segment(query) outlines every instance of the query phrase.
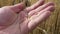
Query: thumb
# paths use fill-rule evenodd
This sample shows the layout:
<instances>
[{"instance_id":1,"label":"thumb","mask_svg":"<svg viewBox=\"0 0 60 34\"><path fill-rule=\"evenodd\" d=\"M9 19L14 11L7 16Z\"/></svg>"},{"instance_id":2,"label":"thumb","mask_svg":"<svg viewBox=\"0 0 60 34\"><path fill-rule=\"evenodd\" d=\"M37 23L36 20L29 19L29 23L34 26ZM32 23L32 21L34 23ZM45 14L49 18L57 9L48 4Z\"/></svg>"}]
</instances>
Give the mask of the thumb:
<instances>
[{"instance_id":1,"label":"thumb","mask_svg":"<svg viewBox=\"0 0 60 34\"><path fill-rule=\"evenodd\" d=\"M12 10L16 12L19 12L25 8L25 6L24 2L23 2L16 4L12 6L11 7Z\"/></svg>"}]
</instances>

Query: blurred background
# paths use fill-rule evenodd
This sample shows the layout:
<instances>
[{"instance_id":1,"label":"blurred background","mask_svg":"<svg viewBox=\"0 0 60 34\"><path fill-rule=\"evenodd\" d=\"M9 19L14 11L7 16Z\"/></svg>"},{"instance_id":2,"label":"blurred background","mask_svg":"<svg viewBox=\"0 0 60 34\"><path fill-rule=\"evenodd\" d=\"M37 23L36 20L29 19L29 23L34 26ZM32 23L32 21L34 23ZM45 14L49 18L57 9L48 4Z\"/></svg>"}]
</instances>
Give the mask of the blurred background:
<instances>
[{"instance_id":1,"label":"blurred background","mask_svg":"<svg viewBox=\"0 0 60 34\"><path fill-rule=\"evenodd\" d=\"M60 34L60 0L45 0L45 3L50 2L54 2L55 4L55 10L52 14L51 12L52 15L45 21L36 27L36 29L35 29L31 32L28 34ZM23 1L25 1L26 6L29 6L37 2L39 0L0 0L0 7L13 5L19 3Z\"/></svg>"}]
</instances>

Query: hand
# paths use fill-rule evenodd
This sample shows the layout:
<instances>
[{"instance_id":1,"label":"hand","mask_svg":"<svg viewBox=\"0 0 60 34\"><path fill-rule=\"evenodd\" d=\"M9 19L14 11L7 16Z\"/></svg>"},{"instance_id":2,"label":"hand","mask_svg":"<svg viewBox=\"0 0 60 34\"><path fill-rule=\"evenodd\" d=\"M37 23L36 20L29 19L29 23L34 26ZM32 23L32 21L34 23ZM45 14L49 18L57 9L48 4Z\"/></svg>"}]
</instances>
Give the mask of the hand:
<instances>
[{"instance_id":1,"label":"hand","mask_svg":"<svg viewBox=\"0 0 60 34\"><path fill-rule=\"evenodd\" d=\"M35 4L29 7L26 7L26 8L24 7L24 3L20 3L16 5L13 5L13 6L5 6L5 7L0 8L0 34L28 34L30 31L32 31L38 24L41 23L43 20L47 19L50 15L52 11L54 11L54 3L51 2L48 2L48 3L44 4L44 0L40 0L36 3ZM25 8L25 9L24 8Z\"/></svg>"}]
</instances>

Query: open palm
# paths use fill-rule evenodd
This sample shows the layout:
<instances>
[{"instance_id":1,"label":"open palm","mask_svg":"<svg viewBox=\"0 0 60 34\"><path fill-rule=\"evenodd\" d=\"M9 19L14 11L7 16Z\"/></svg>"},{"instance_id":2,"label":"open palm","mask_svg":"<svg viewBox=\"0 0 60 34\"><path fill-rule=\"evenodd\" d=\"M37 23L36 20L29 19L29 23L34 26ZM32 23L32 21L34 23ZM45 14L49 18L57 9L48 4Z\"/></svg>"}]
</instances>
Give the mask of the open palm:
<instances>
[{"instance_id":1,"label":"open palm","mask_svg":"<svg viewBox=\"0 0 60 34\"><path fill-rule=\"evenodd\" d=\"M1 29L0 34L27 34L32 30L40 23L47 18L54 9L54 4L51 2L47 2L49 3L44 4L44 0L39 0L37 3L29 7L26 7L24 10L24 3L20 3L16 5L12 6L7 6L0 8L0 31Z\"/></svg>"}]
</instances>

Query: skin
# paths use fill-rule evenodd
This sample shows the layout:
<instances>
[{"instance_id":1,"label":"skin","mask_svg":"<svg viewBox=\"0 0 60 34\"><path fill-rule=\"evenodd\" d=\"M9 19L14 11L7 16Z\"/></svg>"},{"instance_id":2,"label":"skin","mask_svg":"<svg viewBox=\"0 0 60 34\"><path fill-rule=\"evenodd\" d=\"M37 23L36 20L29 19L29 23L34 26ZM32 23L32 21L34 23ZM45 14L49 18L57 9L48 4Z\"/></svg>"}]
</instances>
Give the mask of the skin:
<instances>
[{"instance_id":1,"label":"skin","mask_svg":"<svg viewBox=\"0 0 60 34\"><path fill-rule=\"evenodd\" d=\"M45 20L52 14L50 13L54 11L54 3L50 2L44 4L44 0L39 0L38 2L33 5L29 7L24 8L26 7L25 6L23 2L12 6L5 6L0 8L0 34L27 34L35 28L36 28L37 24L38 25Z\"/></svg>"}]
</instances>

